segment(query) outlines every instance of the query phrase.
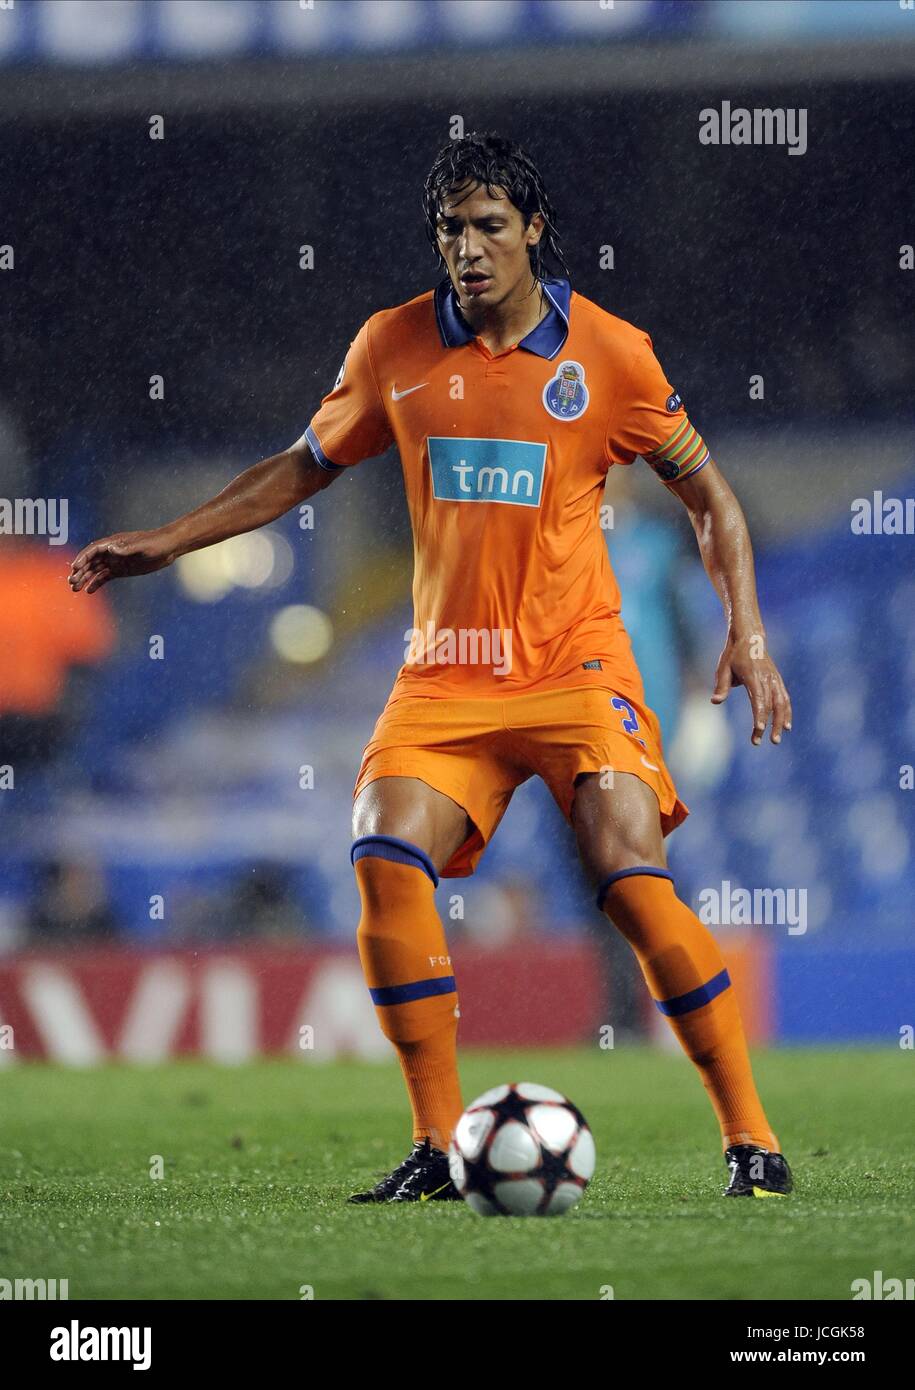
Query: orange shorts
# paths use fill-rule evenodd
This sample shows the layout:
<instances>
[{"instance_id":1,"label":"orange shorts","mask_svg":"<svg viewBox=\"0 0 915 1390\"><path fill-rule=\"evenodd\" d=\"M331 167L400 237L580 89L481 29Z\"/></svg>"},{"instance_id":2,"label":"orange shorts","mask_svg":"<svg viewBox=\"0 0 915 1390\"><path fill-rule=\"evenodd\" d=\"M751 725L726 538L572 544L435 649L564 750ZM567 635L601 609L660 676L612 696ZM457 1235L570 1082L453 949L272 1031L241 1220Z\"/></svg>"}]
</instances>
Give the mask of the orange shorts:
<instances>
[{"instance_id":1,"label":"orange shorts","mask_svg":"<svg viewBox=\"0 0 915 1390\"><path fill-rule=\"evenodd\" d=\"M445 878L471 875L508 806L514 790L535 774L545 781L564 816L570 820L576 776L605 770L633 774L655 791L659 802L663 834L667 835L688 816L663 760L660 728L655 714L643 704L616 696L613 690L589 685L497 699L464 699L397 695L389 700L364 751L353 797L376 779L387 776L415 777L451 798L466 811L476 828L442 871Z\"/></svg>"}]
</instances>

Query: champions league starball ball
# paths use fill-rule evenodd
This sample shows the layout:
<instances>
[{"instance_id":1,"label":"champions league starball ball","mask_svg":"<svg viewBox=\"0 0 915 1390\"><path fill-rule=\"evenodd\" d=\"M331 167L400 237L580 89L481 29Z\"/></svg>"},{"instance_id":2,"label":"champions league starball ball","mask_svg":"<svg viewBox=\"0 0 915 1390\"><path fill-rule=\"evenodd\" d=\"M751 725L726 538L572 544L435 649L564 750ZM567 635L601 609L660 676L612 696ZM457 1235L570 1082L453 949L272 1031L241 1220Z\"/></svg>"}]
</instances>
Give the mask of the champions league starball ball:
<instances>
[{"instance_id":1,"label":"champions league starball ball","mask_svg":"<svg viewBox=\"0 0 915 1390\"><path fill-rule=\"evenodd\" d=\"M482 1215L556 1215L571 1209L579 1200L592 1176L596 1158L593 1136L582 1114L564 1095L548 1087L527 1082L500 1085L482 1094L464 1111L455 1129L449 1150L449 1165L452 1181L474 1211Z\"/></svg>"}]
</instances>

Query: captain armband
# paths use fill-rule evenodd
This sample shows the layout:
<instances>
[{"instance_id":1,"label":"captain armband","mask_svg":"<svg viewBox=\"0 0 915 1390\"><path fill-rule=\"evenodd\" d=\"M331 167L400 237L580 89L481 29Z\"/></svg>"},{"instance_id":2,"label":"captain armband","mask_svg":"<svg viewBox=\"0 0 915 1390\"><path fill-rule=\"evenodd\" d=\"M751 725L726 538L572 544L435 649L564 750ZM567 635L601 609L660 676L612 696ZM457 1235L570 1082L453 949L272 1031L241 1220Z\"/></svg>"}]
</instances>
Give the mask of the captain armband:
<instances>
[{"instance_id":1,"label":"captain armband","mask_svg":"<svg viewBox=\"0 0 915 1390\"><path fill-rule=\"evenodd\" d=\"M678 482L700 470L709 459L709 452L701 437L688 420L684 420L670 438L661 446L649 454L644 455L645 460L662 481L666 483Z\"/></svg>"}]
</instances>

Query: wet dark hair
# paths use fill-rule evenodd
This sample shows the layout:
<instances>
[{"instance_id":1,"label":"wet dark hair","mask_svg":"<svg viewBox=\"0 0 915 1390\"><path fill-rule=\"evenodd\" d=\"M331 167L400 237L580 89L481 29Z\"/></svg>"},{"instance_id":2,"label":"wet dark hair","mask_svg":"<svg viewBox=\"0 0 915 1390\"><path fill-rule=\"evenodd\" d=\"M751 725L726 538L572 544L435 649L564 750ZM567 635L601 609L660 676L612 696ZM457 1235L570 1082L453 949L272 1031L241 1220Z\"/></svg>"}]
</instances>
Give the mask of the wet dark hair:
<instances>
[{"instance_id":1,"label":"wet dark hair","mask_svg":"<svg viewBox=\"0 0 915 1390\"><path fill-rule=\"evenodd\" d=\"M467 183L485 185L491 197L499 187L522 215L526 227L538 210L544 218L545 225L539 243L528 250L532 273L539 280L550 278L550 270L545 264L546 257L567 277L569 272L560 247L553 208L547 194L539 171L530 156L516 143L493 133L480 134L475 132L449 143L440 150L425 181L423 200L426 234L437 255L440 268L447 269L437 245L437 222L444 196Z\"/></svg>"}]
</instances>

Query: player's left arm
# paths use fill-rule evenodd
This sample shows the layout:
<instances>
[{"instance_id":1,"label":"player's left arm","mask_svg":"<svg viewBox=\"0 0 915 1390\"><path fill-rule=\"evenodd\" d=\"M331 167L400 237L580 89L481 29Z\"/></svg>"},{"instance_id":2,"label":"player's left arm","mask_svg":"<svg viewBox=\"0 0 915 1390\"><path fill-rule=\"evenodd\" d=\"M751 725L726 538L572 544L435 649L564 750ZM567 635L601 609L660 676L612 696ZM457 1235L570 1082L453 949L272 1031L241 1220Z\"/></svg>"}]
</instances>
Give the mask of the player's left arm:
<instances>
[{"instance_id":1,"label":"player's left arm","mask_svg":"<svg viewBox=\"0 0 915 1390\"><path fill-rule=\"evenodd\" d=\"M758 747L771 720L771 743L780 743L783 729L792 729L791 700L781 675L769 654L758 600L752 546L744 513L731 488L710 458L701 468L681 479L667 483L668 490L677 495L686 509L695 532L704 567L721 599L728 624L727 639L718 663L712 703L723 703L733 685L743 685L747 690L753 713L752 743Z\"/></svg>"},{"instance_id":2,"label":"player's left arm","mask_svg":"<svg viewBox=\"0 0 915 1390\"><path fill-rule=\"evenodd\" d=\"M733 684L746 686L753 713L752 744L759 746L771 719L771 742L779 743L784 729L791 729L791 703L783 681L766 648L766 636L758 604L752 547L743 512L733 493L709 457L707 446L688 418L683 401L666 376L653 351L650 337L636 328L628 372L620 388L609 420L605 448L607 463L629 465L639 454L668 488L678 494L691 519L705 568L721 599L728 622L727 639L718 664L712 703L724 702Z\"/></svg>"}]
</instances>

